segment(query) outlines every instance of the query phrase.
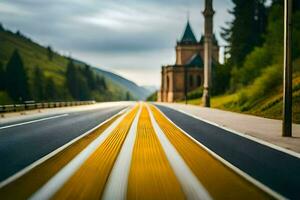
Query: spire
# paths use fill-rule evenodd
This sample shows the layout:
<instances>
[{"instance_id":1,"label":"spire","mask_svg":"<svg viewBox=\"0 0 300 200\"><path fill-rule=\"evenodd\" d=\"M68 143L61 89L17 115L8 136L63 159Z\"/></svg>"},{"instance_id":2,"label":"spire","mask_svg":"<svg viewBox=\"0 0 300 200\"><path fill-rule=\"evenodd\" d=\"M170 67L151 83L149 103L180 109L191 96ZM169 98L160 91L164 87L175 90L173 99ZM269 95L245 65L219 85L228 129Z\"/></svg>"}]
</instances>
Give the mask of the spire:
<instances>
[{"instance_id":1,"label":"spire","mask_svg":"<svg viewBox=\"0 0 300 200\"><path fill-rule=\"evenodd\" d=\"M190 25L189 21L188 19L185 31L182 38L180 42L182 44L192 44L197 43L196 37L195 36Z\"/></svg>"}]
</instances>

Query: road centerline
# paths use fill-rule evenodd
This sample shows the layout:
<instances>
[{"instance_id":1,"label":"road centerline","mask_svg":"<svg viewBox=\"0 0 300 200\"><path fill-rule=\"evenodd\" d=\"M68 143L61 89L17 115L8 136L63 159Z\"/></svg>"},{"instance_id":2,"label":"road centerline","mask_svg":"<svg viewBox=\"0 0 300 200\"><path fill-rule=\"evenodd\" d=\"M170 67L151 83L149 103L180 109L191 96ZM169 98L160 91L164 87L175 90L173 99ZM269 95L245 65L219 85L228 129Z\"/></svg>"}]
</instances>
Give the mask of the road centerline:
<instances>
[{"instance_id":1,"label":"road centerline","mask_svg":"<svg viewBox=\"0 0 300 200\"><path fill-rule=\"evenodd\" d=\"M132 154L136 137L137 131L137 127L141 112L142 108L142 106L140 106L139 110L131 126L128 134L125 140L121 150L118 156L105 187L104 193L102 199L106 200L117 199L126 199L127 189L127 185L130 168L131 161L132 157Z\"/></svg>"},{"instance_id":2,"label":"road centerline","mask_svg":"<svg viewBox=\"0 0 300 200\"><path fill-rule=\"evenodd\" d=\"M118 125L127 115L130 111L129 109L127 112L120 117L111 125L97 138L90 144L79 154L62 169L43 186L36 192L29 198L33 200L46 199L50 199L64 184L89 157L105 140L112 132Z\"/></svg>"},{"instance_id":3,"label":"road centerline","mask_svg":"<svg viewBox=\"0 0 300 200\"><path fill-rule=\"evenodd\" d=\"M162 145L168 159L177 177L182 185L184 191L188 199L199 199L208 200L212 199L209 193L199 181L190 168L181 156L173 145L166 136L163 131L159 126L151 110L147 104L148 113L149 112L150 113L150 117L154 130Z\"/></svg>"}]
</instances>

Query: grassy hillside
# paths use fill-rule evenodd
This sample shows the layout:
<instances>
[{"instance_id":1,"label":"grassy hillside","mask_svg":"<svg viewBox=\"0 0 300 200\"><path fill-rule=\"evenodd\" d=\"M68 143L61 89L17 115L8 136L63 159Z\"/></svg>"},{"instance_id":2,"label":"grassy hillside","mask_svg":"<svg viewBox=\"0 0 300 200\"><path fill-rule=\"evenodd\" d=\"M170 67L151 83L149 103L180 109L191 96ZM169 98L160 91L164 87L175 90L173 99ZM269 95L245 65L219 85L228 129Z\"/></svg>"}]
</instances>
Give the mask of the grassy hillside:
<instances>
[{"instance_id":1,"label":"grassy hillside","mask_svg":"<svg viewBox=\"0 0 300 200\"><path fill-rule=\"evenodd\" d=\"M31 90L33 87L33 72L35 67L40 67L42 70L46 78L51 77L54 81L55 85L57 89L59 100L73 100L68 90L65 86L66 82L65 75L69 59L56 53L53 54L53 58L49 60L47 48L40 45L25 37L19 33L13 33L4 29L0 29L0 62L4 65L6 65L15 49L18 50L24 63L24 65L28 75L29 86ZM136 88L128 87L125 83L121 86L120 82L112 78L113 74L108 72L107 72L100 75L104 77L107 84L107 90L101 93L96 92L91 96L98 101L102 101L125 100L130 96L130 98L136 97L136 99L143 98L143 92L146 91L142 91L134 92L140 88L136 84ZM11 103L11 100L5 91L0 91L0 104ZM119 76L119 79L123 79L123 83L129 82L133 85L135 84L123 78ZM94 72L100 74L98 69L93 68ZM81 65L84 63L80 61ZM128 92L133 94L128 94Z\"/></svg>"},{"instance_id":2,"label":"grassy hillside","mask_svg":"<svg viewBox=\"0 0 300 200\"><path fill-rule=\"evenodd\" d=\"M282 108L283 104L282 99L282 94L283 90L280 84L272 88L266 92L262 89L266 83L266 81L263 81L259 88L257 85L259 84L249 86L243 89L231 94L226 94L212 97L211 101L212 107L225 110L256 115L268 118L282 119ZM300 123L300 59L298 59L294 62L293 85L293 119L294 123ZM198 97L189 99L188 103L195 105L202 105L201 98ZM247 96L253 96L250 100Z\"/></svg>"}]
</instances>

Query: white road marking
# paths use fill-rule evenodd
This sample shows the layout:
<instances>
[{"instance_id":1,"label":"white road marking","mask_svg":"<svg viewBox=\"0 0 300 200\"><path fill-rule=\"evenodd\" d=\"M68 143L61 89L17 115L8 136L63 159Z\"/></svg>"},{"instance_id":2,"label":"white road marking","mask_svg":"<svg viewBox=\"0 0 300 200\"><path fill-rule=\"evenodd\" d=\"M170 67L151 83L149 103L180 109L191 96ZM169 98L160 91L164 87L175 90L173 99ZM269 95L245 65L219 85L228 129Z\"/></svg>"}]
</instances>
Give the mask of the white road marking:
<instances>
[{"instance_id":1,"label":"white road marking","mask_svg":"<svg viewBox=\"0 0 300 200\"><path fill-rule=\"evenodd\" d=\"M171 123L188 137L205 150L215 158L221 162L226 166L231 169L238 174L243 177L247 180L261 189L272 196L276 199L288 199L286 198L262 183L257 180L253 178L249 175L233 165L211 150L197 140L195 139L182 129L178 126L172 121L159 109L157 110Z\"/></svg>"},{"instance_id":2,"label":"white road marking","mask_svg":"<svg viewBox=\"0 0 300 200\"><path fill-rule=\"evenodd\" d=\"M34 123L48 120L59 118L64 117L70 115L68 114L60 114L62 115L58 115L50 117L40 119L29 121L16 124L14 124L6 126L0 127L0 131L1 130L14 127L25 125Z\"/></svg>"},{"instance_id":3,"label":"white road marking","mask_svg":"<svg viewBox=\"0 0 300 200\"><path fill-rule=\"evenodd\" d=\"M148 105L147 104L147 108L149 112L152 124L156 134L157 135L165 153L168 160L176 176L179 180L180 182L187 199L192 200L210 200L212 199L206 189L202 185L194 174L177 151L176 149L171 143L165 135L159 126L150 109Z\"/></svg>"},{"instance_id":4,"label":"white road marking","mask_svg":"<svg viewBox=\"0 0 300 200\"><path fill-rule=\"evenodd\" d=\"M128 178L130 170L131 163L134 146L137 132L137 127L142 107L141 104L138 112L132 124L126 139L118 156L106 185L102 199L106 200L117 199L121 200L122 199L126 199L128 182Z\"/></svg>"},{"instance_id":5,"label":"white road marking","mask_svg":"<svg viewBox=\"0 0 300 200\"><path fill-rule=\"evenodd\" d=\"M74 139L62 146L50 153L38 160L34 162L20 171L1 182L0 183L0 188L4 187L5 186L19 178L31 170L45 161L49 159L65 149L79 140L87 135L88 135L98 128L112 119L116 116L125 112L129 108L125 108L110 118L106 120L100 124L88 131Z\"/></svg>"},{"instance_id":6,"label":"white road marking","mask_svg":"<svg viewBox=\"0 0 300 200\"><path fill-rule=\"evenodd\" d=\"M113 131L125 117L128 114L130 110L127 111L127 112L120 117L112 124L97 138L91 143L82 151L71 161L64 167L54 176L43 186L30 197L29 199L34 200L39 200L41 199L46 200L51 198L67 181L82 165L97 149Z\"/></svg>"},{"instance_id":7,"label":"white road marking","mask_svg":"<svg viewBox=\"0 0 300 200\"><path fill-rule=\"evenodd\" d=\"M218 127L222 129L230 132L235 134L253 141L271 148L282 152L297 158L300 158L300 153L295 152L273 144L268 142L252 136L247 134L243 133L237 131L223 126L200 117L196 116L185 111L181 109L175 109L171 107L168 108L170 108L180 112L196 119L207 123L214 126Z\"/></svg>"}]
</instances>

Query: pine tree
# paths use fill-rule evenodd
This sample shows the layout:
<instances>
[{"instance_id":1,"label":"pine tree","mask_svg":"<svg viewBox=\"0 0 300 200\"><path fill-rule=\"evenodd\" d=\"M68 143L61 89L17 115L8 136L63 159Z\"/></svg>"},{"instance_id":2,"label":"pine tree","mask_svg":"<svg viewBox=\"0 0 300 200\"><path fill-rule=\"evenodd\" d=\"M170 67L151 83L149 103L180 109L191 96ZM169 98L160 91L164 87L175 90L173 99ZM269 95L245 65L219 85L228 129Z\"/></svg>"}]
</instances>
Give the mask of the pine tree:
<instances>
[{"instance_id":1,"label":"pine tree","mask_svg":"<svg viewBox=\"0 0 300 200\"><path fill-rule=\"evenodd\" d=\"M6 79L4 66L0 61L0 90L5 90L6 83Z\"/></svg>"},{"instance_id":2,"label":"pine tree","mask_svg":"<svg viewBox=\"0 0 300 200\"><path fill-rule=\"evenodd\" d=\"M52 78L47 78L45 82L45 99L46 101L57 100L57 90L54 82Z\"/></svg>"},{"instance_id":3,"label":"pine tree","mask_svg":"<svg viewBox=\"0 0 300 200\"><path fill-rule=\"evenodd\" d=\"M85 65L84 72L83 72L88 84L89 89L91 90L95 90L96 88L96 82L94 74L89 65Z\"/></svg>"},{"instance_id":4,"label":"pine tree","mask_svg":"<svg viewBox=\"0 0 300 200\"><path fill-rule=\"evenodd\" d=\"M48 60L51 61L53 60L54 54L54 53L51 47L49 46L48 45L47 50Z\"/></svg>"},{"instance_id":5,"label":"pine tree","mask_svg":"<svg viewBox=\"0 0 300 200\"><path fill-rule=\"evenodd\" d=\"M260 46L263 42L263 34L265 31L267 19L267 13L265 5L265 0L232 0L234 4L233 11L229 12L234 16L234 20L230 23L229 22L229 27L223 29L222 37L226 40L230 47L229 52L230 56L229 62L238 67L241 67L246 56L249 53L253 50L255 46Z\"/></svg>"},{"instance_id":6,"label":"pine tree","mask_svg":"<svg viewBox=\"0 0 300 200\"><path fill-rule=\"evenodd\" d=\"M84 72L75 66L71 58L67 67L66 78L67 86L73 98L77 100L88 100L90 97L91 92L88 86L88 82L85 77L84 74Z\"/></svg>"},{"instance_id":7,"label":"pine tree","mask_svg":"<svg viewBox=\"0 0 300 200\"><path fill-rule=\"evenodd\" d=\"M35 67L34 71L33 82L33 90L32 92L34 100L41 101L41 100L45 100L45 79L43 71L39 67Z\"/></svg>"},{"instance_id":8,"label":"pine tree","mask_svg":"<svg viewBox=\"0 0 300 200\"><path fill-rule=\"evenodd\" d=\"M10 96L14 101L18 101L21 102L29 99L30 96L28 86L28 81L27 74L24 68L23 62L19 53L18 50L15 50L12 55L7 65L6 70L7 70L6 77L7 77L6 86L8 92Z\"/></svg>"},{"instance_id":9,"label":"pine tree","mask_svg":"<svg viewBox=\"0 0 300 200\"><path fill-rule=\"evenodd\" d=\"M73 98L75 98L79 96L78 85L77 81L76 80L77 73L76 75L76 69L74 65L72 60L70 59L67 67L66 76L66 83L69 90Z\"/></svg>"}]
</instances>

